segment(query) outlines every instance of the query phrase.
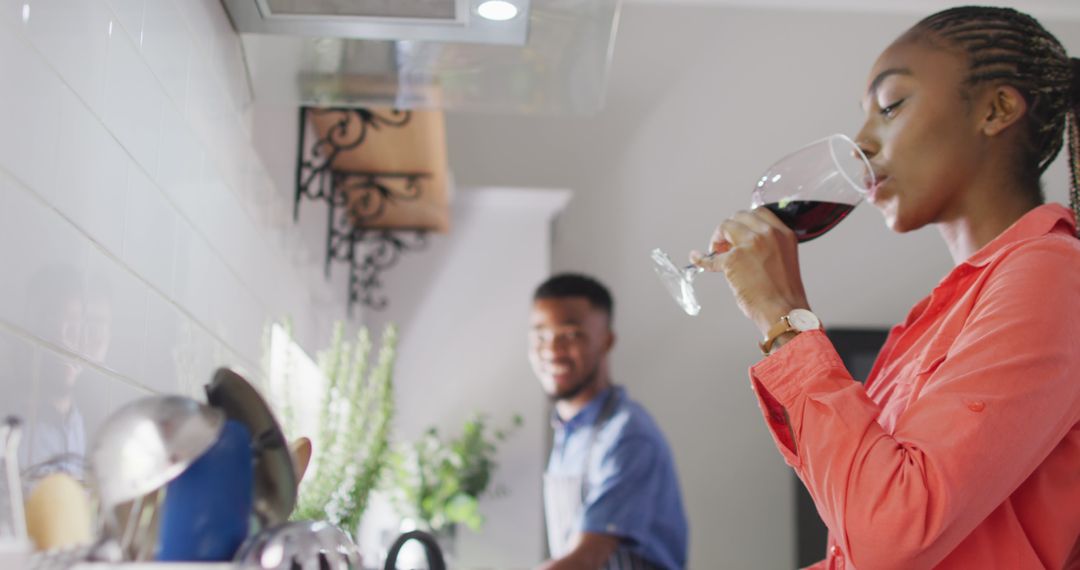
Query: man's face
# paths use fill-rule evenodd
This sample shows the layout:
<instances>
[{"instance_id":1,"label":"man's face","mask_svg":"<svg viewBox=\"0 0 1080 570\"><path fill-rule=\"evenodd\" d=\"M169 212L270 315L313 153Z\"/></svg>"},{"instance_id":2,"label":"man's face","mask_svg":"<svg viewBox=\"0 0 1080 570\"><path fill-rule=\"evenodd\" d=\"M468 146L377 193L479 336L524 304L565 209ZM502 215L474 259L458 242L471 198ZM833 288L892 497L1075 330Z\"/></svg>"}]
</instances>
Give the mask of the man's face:
<instances>
[{"instance_id":1,"label":"man's face","mask_svg":"<svg viewBox=\"0 0 1080 570\"><path fill-rule=\"evenodd\" d=\"M554 400L570 400L595 383L602 365L614 341L607 313L594 307L583 297L537 299L533 305L529 338L529 356L534 372L538 378L545 393Z\"/></svg>"}]
</instances>

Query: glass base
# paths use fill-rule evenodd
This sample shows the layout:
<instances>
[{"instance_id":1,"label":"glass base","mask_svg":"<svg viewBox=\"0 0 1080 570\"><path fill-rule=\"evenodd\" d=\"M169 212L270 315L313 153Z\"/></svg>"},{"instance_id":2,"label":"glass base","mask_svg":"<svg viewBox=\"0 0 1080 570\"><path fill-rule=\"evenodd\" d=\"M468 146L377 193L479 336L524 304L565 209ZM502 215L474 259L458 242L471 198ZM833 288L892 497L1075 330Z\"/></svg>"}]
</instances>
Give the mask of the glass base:
<instances>
[{"instance_id":1,"label":"glass base","mask_svg":"<svg viewBox=\"0 0 1080 570\"><path fill-rule=\"evenodd\" d=\"M700 313L701 307L697 301L692 283L693 277L698 273L694 265L686 268L676 265L667 254L659 249L653 249L651 256L654 263L653 268L669 293L676 302L688 315L695 316Z\"/></svg>"}]
</instances>

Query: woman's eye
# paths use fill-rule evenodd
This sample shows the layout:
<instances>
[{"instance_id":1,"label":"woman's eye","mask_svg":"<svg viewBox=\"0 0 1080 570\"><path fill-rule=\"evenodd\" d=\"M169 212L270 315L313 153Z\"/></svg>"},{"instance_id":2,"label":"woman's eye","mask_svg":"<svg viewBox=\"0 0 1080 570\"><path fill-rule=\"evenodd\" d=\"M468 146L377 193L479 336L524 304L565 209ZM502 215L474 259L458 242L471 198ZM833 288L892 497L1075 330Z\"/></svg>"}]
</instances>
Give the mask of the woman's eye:
<instances>
[{"instance_id":1,"label":"woman's eye","mask_svg":"<svg viewBox=\"0 0 1080 570\"><path fill-rule=\"evenodd\" d=\"M880 113L883 116L887 118L891 118L902 104L904 103L904 99L900 99L894 103L885 107L881 108Z\"/></svg>"}]
</instances>

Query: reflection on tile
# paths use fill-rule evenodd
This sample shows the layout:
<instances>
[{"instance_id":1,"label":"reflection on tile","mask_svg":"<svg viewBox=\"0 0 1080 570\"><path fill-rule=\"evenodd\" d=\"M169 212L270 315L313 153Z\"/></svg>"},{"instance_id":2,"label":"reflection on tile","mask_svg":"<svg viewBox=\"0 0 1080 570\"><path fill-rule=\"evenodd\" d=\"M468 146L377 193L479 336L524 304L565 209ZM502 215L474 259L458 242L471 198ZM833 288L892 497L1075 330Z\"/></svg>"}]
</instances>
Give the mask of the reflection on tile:
<instances>
[{"instance_id":1,"label":"reflection on tile","mask_svg":"<svg viewBox=\"0 0 1080 570\"><path fill-rule=\"evenodd\" d=\"M180 24L181 15L171 0L158 0L146 3L143 30L142 52L152 71L163 85L166 93L171 97L179 110L184 108L186 95L189 55L191 44L186 27Z\"/></svg>"},{"instance_id":2,"label":"reflection on tile","mask_svg":"<svg viewBox=\"0 0 1080 570\"><path fill-rule=\"evenodd\" d=\"M235 107L223 96L222 81L216 73L215 61L193 61L189 73L187 101L187 117L193 131L205 150L208 158L217 167L231 159L234 152L227 131L229 122L235 120ZM244 144L251 144L245 140Z\"/></svg>"},{"instance_id":3,"label":"reflection on tile","mask_svg":"<svg viewBox=\"0 0 1080 570\"><path fill-rule=\"evenodd\" d=\"M174 210L156 186L137 165L132 164L128 172L126 208L122 258L137 273L166 295L172 294L173 270L173 246L177 217Z\"/></svg>"},{"instance_id":4,"label":"reflection on tile","mask_svg":"<svg viewBox=\"0 0 1080 570\"><path fill-rule=\"evenodd\" d=\"M219 294L215 296L216 306L215 332L225 341L230 349L249 361L257 361L259 357L259 344L262 333L261 322L263 311L261 305L251 294L247 287L242 284L229 272L223 275Z\"/></svg>"},{"instance_id":5,"label":"reflection on tile","mask_svg":"<svg viewBox=\"0 0 1080 570\"><path fill-rule=\"evenodd\" d=\"M100 377L87 380L86 364L48 350L39 350L36 366L36 389L30 405L32 419L24 436L27 444L26 470L31 473L30 479L58 471L65 472L80 479L84 476L84 463L87 444L85 414L90 413L99 418L93 407L100 405L103 409L105 403L103 397L100 403L93 393L107 394L104 386L95 385L95 379L100 382Z\"/></svg>"},{"instance_id":6,"label":"reflection on tile","mask_svg":"<svg viewBox=\"0 0 1080 570\"><path fill-rule=\"evenodd\" d=\"M213 43L214 33L214 14L209 8L211 3L221 5L215 0L208 1L198 0L185 0L177 2L177 6L183 14L196 49L208 55L216 52L216 47Z\"/></svg>"},{"instance_id":7,"label":"reflection on tile","mask_svg":"<svg viewBox=\"0 0 1080 570\"><path fill-rule=\"evenodd\" d=\"M110 413L110 390L114 380L91 368L85 368L80 376L73 389L73 410L77 410L82 419L87 451L91 448L95 436Z\"/></svg>"},{"instance_id":8,"label":"reflection on tile","mask_svg":"<svg viewBox=\"0 0 1080 570\"><path fill-rule=\"evenodd\" d=\"M190 217L197 215L204 206L203 197L205 190L201 185L204 160L204 152L181 114L170 106L166 106L162 115L162 125L160 137L161 158L153 177L159 185L184 214Z\"/></svg>"},{"instance_id":9,"label":"reflection on tile","mask_svg":"<svg viewBox=\"0 0 1080 570\"><path fill-rule=\"evenodd\" d=\"M226 266L215 254L208 259L205 276L210 303L209 307L210 311L205 319L200 319L204 327L219 339L228 341L231 330L230 326L233 315L233 308L224 309L230 301L235 300L235 282Z\"/></svg>"},{"instance_id":10,"label":"reflection on tile","mask_svg":"<svg viewBox=\"0 0 1080 570\"><path fill-rule=\"evenodd\" d=\"M120 380L113 380L110 386L109 393L108 412L110 415L126 404L143 397L151 395L151 392L140 386L124 382Z\"/></svg>"},{"instance_id":11,"label":"reflection on tile","mask_svg":"<svg viewBox=\"0 0 1080 570\"><path fill-rule=\"evenodd\" d=\"M25 184L36 189L44 186L51 182L56 171L54 161L60 117L56 110L60 94L67 89L34 50L18 35L6 32L0 34L0 73L5 85L0 91L0 149L0 165Z\"/></svg>"},{"instance_id":12,"label":"reflection on tile","mask_svg":"<svg viewBox=\"0 0 1080 570\"><path fill-rule=\"evenodd\" d=\"M173 286L174 298L179 305L201 322L207 323L212 315L211 302L213 280L209 278L209 269L211 261L216 261L216 257L201 236L196 233L186 221L180 220L177 227L174 258L174 281Z\"/></svg>"},{"instance_id":13,"label":"reflection on tile","mask_svg":"<svg viewBox=\"0 0 1080 570\"><path fill-rule=\"evenodd\" d=\"M108 306L97 311L107 317L106 344L101 365L130 378L141 377L143 351L146 339L146 318L147 290L146 285L100 252L91 250L88 266L87 308L94 307L99 298L106 300Z\"/></svg>"},{"instance_id":14,"label":"reflection on tile","mask_svg":"<svg viewBox=\"0 0 1080 570\"><path fill-rule=\"evenodd\" d=\"M154 171L158 154L160 118L164 99L160 86L128 38L122 35L114 35L110 44L106 82L103 120L115 136L137 162L150 173Z\"/></svg>"},{"instance_id":15,"label":"reflection on tile","mask_svg":"<svg viewBox=\"0 0 1080 570\"><path fill-rule=\"evenodd\" d=\"M25 414L29 407L29 403L34 390L33 363L35 359L35 349L32 344L5 331L0 328L0 393L5 394L0 400L0 417L5 417L9 415L18 415L27 419Z\"/></svg>"},{"instance_id":16,"label":"reflection on tile","mask_svg":"<svg viewBox=\"0 0 1080 570\"><path fill-rule=\"evenodd\" d=\"M145 4L145 0L107 0L114 14L128 34L129 38L133 39L135 45L141 45L139 39L142 33ZM113 33L115 34L119 32L114 28Z\"/></svg>"},{"instance_id":17,"label":"reflection on tile","mask_svg":"<svg viewBox=\"0 0 1080 570\"><path fill-rule=\"evenodd\" d=\"M202 393L202 387L207 381L208 376L206 369L209 365L210 340L203 329L189 318L181 316L179 322L179 326L174 356L177 373L177 385L173 391L177 393L191 397L196 397Z\"/></svg>"},{"instance_id":18,"label":"reflection on tile","mask_svg":"<svg viewBox=\"0 0 1080 570\"><path fill-rule=\"evenodd\" d=\"M102 103L104 79L108 55L109 33L112 17L111 12L98 2L45 2L37 1L30 3L31 14L26 27L28 37L72 89L94 110L100 112Z\"/></svg>"},{"instance_id":19,"label":"reflection on tile","mask_svg":"<svg viewBox=\"0 0 1080 570\"><path fill-rule=\"evenodd\" d=\"M23 33L26 25L24 22L24 13L28 20L30 11L29 0L0 0L0 26L7 28L5 32L9 34Z\"/></svg>"},{"instance_id":20,"label":"reflection on tile","mask_svg":"<svg viewBox=\"0 0 1080 570\"><path fill-rule=\"evenodd\" d=\"M56 156L57 174L54 182L39 189L39 193L104 247L118 255L122 244L124 212L123 202L129 157L91 111L69 91L62 97L60 106L61 124Z\"/></svg>"},{"instance_id":21,"label":"reflection on tile","mask_svg":"<svg viewBox=\"0 0 1080 570\"><path fill-rule=\"evenodd\" d=\"M141 383L157 393L171 393L177 390L177 346L180 323L180 316L173 305L152 291L148 296L147 317L147 328L145 356Z\"/></svg>"},{"instance_id":22,"label":"reflection on tile","mask_svg":"<svg viewBox=\"0 0 1080 570\"><path fill-rule=\"evenodd\" d=\"M0 319L59 346L74 347L77 342L64 327L70 316L80 310L83 293L82 286L89 251L85 239L65 220L46 208L8 178L0 176L0 222L0 257L4 264L4 278L0 280ZM28 243L28 236L35 236Z\"/></svg>"}]
</instances>

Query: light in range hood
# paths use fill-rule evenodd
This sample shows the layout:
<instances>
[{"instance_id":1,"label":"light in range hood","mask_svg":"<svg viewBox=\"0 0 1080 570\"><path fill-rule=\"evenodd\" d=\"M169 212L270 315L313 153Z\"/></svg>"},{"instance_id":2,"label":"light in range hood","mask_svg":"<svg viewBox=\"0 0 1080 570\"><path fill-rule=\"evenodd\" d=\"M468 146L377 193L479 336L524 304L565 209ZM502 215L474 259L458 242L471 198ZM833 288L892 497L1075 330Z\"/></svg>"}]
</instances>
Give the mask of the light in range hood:
<instances>
[{"instance_id":1,"label":"light in range hood","mask_svg":"<svg viewBox=\"0 0 1080 570\"><path fill-rule=\"evenodd\" d=\"M222 0L237 30L242 33L287 35L313 37L374 40L402 40L524 46L528 37L530 0L509 0L517 10L517 15L505 21L494 21L478 15L484 0Z\"/></svg>"}]
</instances>

